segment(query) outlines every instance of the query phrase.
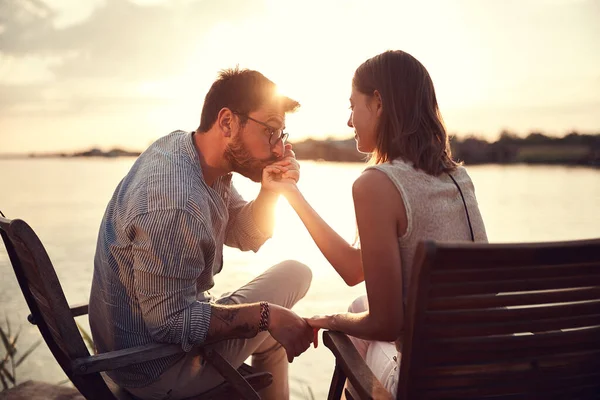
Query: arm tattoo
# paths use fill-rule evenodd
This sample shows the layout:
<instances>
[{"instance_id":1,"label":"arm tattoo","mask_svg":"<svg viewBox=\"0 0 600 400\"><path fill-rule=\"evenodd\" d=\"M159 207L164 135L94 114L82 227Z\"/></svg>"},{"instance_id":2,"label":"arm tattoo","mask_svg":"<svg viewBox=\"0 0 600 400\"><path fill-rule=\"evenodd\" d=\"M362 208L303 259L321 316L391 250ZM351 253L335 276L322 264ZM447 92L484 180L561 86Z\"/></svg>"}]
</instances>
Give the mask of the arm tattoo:
<instances>
[{"instance_id":1,"label":"arm tattoo","mask_svg":"<svg viewBox=\"0 0 600 400\"><path fill-rule=\"evenodd\" d=\"M238 338L249 338L253 337L258 333L259 315L259 304L246 304L242 305L224 306L212 305L211 321L206 339L206 343L210 343L223 340Z\"/></svg>"},{"instance_id":2,"label":"arm tattoo","mask_svg":"<svg viewBox=\"0 0 600 400\"><path fill-rule=\"evenodd\" d=\"M213 315L220 320L225 323L229 325L234 321L236 317L240 310L239 308L227 307L228 308L222 307L216 308L216 306L213 310Z\"/></svg>"}]
</instances>

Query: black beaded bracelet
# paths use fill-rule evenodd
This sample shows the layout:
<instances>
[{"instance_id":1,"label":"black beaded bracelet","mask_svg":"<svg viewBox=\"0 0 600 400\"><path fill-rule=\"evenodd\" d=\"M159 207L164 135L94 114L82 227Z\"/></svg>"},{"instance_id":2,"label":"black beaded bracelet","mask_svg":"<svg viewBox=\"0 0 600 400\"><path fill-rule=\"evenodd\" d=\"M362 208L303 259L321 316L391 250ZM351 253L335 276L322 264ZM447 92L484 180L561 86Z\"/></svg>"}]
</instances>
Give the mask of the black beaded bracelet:
<instances>
[{"instance_id":1,"label":"black beaded bracelet","mask_svg":"<svg viewBox=\"0 0 600 400\"><path fill-rule=\"evenodd\" d=\"M258 328L258 332L267 331L269 327L269 314L270 316L269 306L268 302L264 301L263 301L261 302L260 303L260 312L261 316Z\"/></svg>"}]
</instances>

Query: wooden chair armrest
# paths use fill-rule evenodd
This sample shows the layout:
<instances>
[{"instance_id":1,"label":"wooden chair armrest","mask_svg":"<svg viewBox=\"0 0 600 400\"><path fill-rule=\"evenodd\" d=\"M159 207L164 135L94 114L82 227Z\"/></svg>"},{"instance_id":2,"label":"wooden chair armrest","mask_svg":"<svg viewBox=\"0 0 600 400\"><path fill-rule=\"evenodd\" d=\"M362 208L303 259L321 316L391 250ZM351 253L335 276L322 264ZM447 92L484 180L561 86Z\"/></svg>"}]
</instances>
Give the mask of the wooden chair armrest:
<instances>
[{"instance_id":1,"label":"wooden chair armrest","mask_svg":"<svg viewBox=\"0 0 600 400\"><path fill-rule=\"evenodd\" d=\"M70 307L71 315L74 317L80 316L89 314L88 313L88 304L77 304L79 305L72 306Z\"/></svg>"},{"instance_id":2,"label":"wooden chair armrest","mask_svg":"<svg viewBox=\"0 0 600 400\"><path fill-rule=\"evenodd\" d=\"M168 344L152 343L146 345L88 356L76 359L72 363L72 370L75 375L82 375L117 369L135 364L173 355L183 353L182 345L175 344Z\"/></svg>"},{"instance_id":3,"label":"wooden chair armrest","mask_svg":"<svg viewBox=\"0 0 600 400\"><path fill-rule=\"evenodd\" d=\"M390 393L386 390L367 365L350 340L346 335L340 332L330 331L323 331L323 342L332 352L336 359L336 364L344 373L361 399L393 399Z\"/></svg>"}]
</instances>

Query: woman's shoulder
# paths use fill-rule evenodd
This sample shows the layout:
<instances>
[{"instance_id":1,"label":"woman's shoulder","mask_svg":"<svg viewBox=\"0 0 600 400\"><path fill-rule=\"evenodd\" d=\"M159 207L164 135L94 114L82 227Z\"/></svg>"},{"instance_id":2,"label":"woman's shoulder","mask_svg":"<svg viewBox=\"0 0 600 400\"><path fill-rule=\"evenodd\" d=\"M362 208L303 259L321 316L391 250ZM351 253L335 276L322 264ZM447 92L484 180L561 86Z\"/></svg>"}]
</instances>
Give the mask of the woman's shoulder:
<instances>
[{"instance_id":1,"label":"woman's shoulder","mask_svg":"<svg viewBox=\"0 0 600 400\"><path fill-rule=\"evenodd\" d=\"M397 181L398 183L405 182L421 182L430 183L436 179L436 178L419 169L415 168L412 162L401 159L396 159L387 162L367 167L365 171L370 170L378 170L389 176L393 181Z\"/></svg>"},{"instance_id":2,"label":"woman's shoulder","mask_svg":"<svg viewBox=\"0 0 600 400\"><path fill-rule=\"evenodd\" d=\"M388 174L384 173L380 168L375 168L367 167L362 173L354 182L353 187L353 193L363 193L376 194L383 189L385 190L391 183Z\"/></svg>"}]
</instances>

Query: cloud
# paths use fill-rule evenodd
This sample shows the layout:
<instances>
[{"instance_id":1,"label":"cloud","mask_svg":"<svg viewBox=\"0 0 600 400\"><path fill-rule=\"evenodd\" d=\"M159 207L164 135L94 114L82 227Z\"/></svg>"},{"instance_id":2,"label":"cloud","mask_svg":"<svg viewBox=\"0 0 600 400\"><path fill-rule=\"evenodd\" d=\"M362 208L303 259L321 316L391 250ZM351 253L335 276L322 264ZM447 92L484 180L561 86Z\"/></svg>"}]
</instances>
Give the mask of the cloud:
<instances>
[{"instance_id":1,"label":"cloud","mask_svg":"<svg viewBox=\"0 0 600 400\"><path fill-rule=\"evenodd\" d=\"M232 23L261 12L264 3L239 0L156 3L140 5L128 0L108 0L97 8L84 20L68 26L57 28L61 14L42 0L1 0L0 5L0 58L14 62L17 67L23 65L26 60L37 60L37 76L46 77L42 83L37 78L33 84L13 79L20 72L0 67L0 96L11 100L0 101L0 113L22 109L23 102L42 104L42 99L32 95L59 85L69 99L69 93L77 93L77 97L85 97L77 102L93 102L96 95L93 86L100 87L106 85L118 91L120 86L126 86L130 89L135 83L163 79L181 74L189 68L186 64L193 53L198 51L197 43L220 21ZM208 60L212 55L206 54Z\"/></svg>"}]
</instances>

